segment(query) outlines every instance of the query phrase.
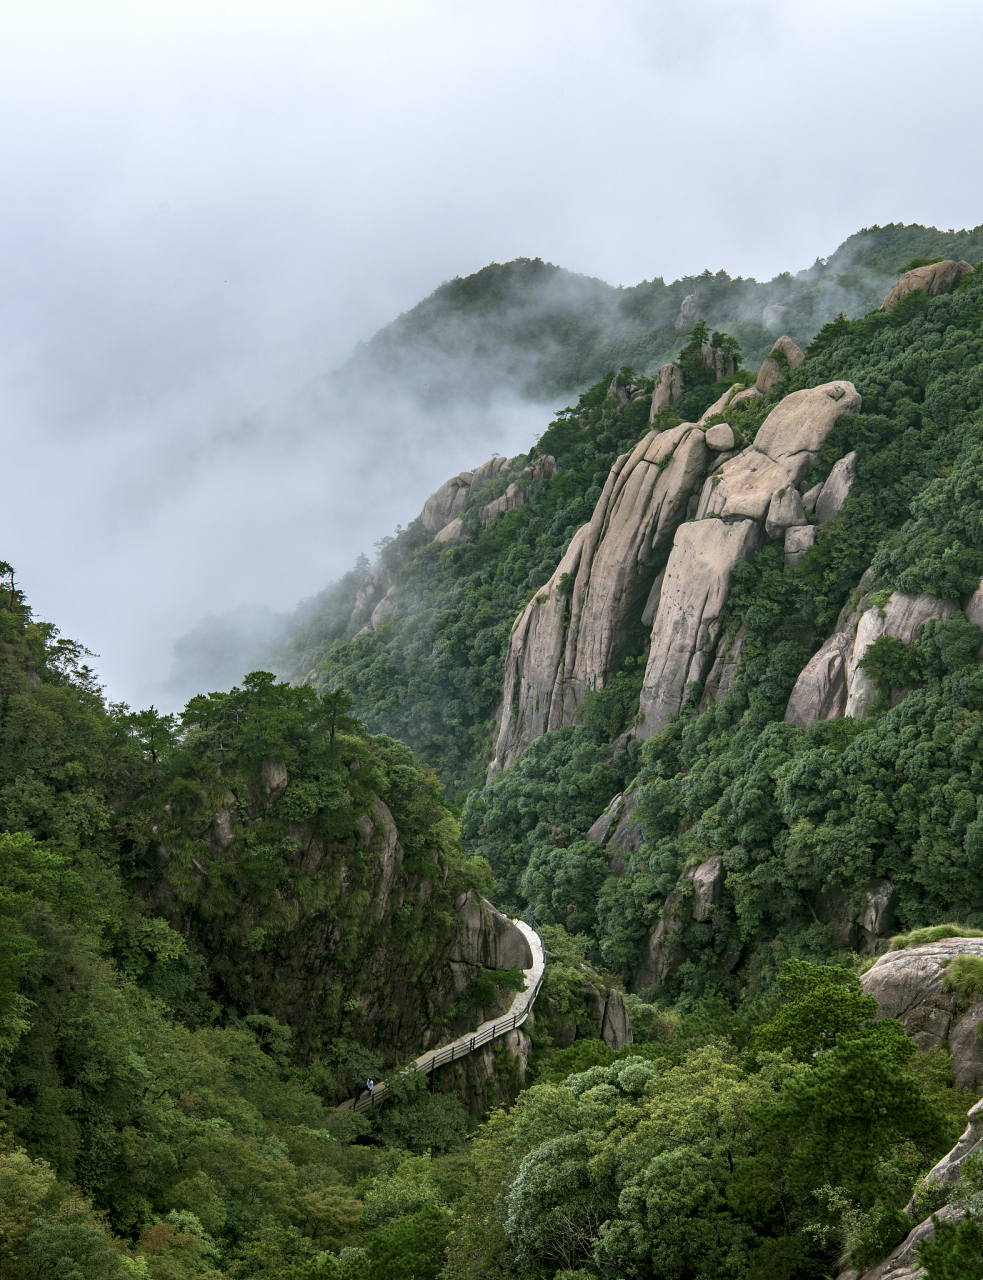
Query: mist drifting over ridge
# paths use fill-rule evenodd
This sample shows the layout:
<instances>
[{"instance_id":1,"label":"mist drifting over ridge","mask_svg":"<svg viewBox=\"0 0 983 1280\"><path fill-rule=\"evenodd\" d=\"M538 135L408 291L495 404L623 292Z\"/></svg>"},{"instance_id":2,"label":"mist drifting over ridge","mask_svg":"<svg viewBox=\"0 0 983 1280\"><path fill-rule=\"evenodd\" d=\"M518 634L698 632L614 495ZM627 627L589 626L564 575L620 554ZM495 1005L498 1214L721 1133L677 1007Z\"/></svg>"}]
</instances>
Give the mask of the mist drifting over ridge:
<instances>
[{"instance_id":1,"label":"mist drifting over ridge","mask_svg":"<svg viewBox=\"0 0 983 1280\"><path fill-rule=\"evenodd\" d=\"M457 471L472 469L494 453L513 454L528 448L548 424L558 400L574 400L578 392L609 370L627 363L649 376L678 354L697 315L740 340L748 367L755 369L779 333L787 333L804 348L821 326L842 313L852 318L875 308L912 257L941 255L977 259L983 255L983 226L957 233L900 224L855 233L830 256L795 274L783 272L767 283L708 271L665 284L660 278L622 289L531 258L490 265L469 277L449 281L360 346L339 369L266 418L269 424L347 418L362 449L347 462L348 474L359 477L353 493L377 480L383 504L398 503L415 517L429 493ZM262 667L296 678L288 648L293 634L343 630L357 588L372 557L366 546L348 573L289 610L271 608L262 598L207 616L175 642L173 666L157 700L174 707L203 689L227 689L249 670ZM695 312L676 327L683 299L696 297ZM379 524L379 539L392 532Z\"/></svg>"}]
</instances>

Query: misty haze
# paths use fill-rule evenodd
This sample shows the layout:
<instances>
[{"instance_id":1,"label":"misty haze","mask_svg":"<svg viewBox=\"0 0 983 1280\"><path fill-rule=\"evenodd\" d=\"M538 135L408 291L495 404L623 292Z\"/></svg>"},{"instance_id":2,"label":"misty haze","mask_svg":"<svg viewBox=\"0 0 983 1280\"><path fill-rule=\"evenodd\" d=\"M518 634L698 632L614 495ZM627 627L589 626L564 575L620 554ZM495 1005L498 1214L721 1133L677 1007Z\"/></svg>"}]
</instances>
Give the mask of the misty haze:
<instances>
[{"instance_id":1,"label":"misty haze","mask_svg":"<svg viewBox=\"0 0 983 1280\"><path fill-rule=\"evenodd\" d=\"M978 4L769 0L505 0L495 6L415 0L0 2L0 437L0 1280L980 1280L983 1275L983 188Z\"/></svg>"}]
</instances>

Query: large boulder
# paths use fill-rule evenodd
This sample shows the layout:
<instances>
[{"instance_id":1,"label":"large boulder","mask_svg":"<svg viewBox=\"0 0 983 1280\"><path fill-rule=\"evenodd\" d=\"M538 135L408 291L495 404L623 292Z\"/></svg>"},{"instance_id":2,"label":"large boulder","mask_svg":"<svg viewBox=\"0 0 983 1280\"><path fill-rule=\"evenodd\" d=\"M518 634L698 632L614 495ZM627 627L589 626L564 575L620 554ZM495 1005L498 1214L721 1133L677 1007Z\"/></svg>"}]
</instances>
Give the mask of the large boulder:
<instances>
[{"instance_id":1,"label":"large boulder","mask_svg":"<svg viewBox=\"0 0 983 1280\"><path fill-rule=\"evenodd\" d=\"M791 338L784 336L776 341L770 353L762 363L758 373L755 385L758 392L764 394L783 378L787 369L797 368L803 364L805 359L804 354Z\"/></svg>"},{"instance_id":2,"label":"large boulder","mask_svg":"<svg viewBox=\"0 0 983 1280\"><path fill-rule=\"evenodd\" d=\"M835 463L825 483L813 500L817 523L822 523L838 516L849 494L857 475L858 454L851 452Z\"/></svg>"},{"instance_id":3,"label":"large boulder","mask_svg":"<svg viewBox=\"0 0 983 1280\"><path fill-rule=\"evenodd\" d=\"M662 365L656 378L653 393L649 418L649 425L660 411L675 404L682 391L682 370L670 362Z\"/></svg>"},{"instance_id":4,"label":"large boulder","mask_svg":"<svg viewBox=\"0 0 983 1280\"><path fill-rule=\"evenodd\" d=\"M699 314L699 293L694 293L684 297L680 307L680 311L675 321L675 329L679 331L695 322Z\"/></svg>"},{"instance_id":5,"label":"large boulder","mask_svg":"<svg viewBox=\"0 0 983 1280\"><path fill-rule=\"evenodd\" d=\"M515 966L524 971L533 967L532 951L525 935L516 924L486 900L479 897L473 889L455 901L454 909L459 925L459 936L448 957L453 962L493 969L508 969Z\"/></svg>"},{"instance_id":6,"label":"large boulder","mask_svg":"<svg viewBox=\"0 0 983 1280\"><path fill-rule=\"evenodd\" d=\"M915 596L893 593L885 606L868 608L859 619L852 651L846 670L848 693L845 715L862 720L877 697L877 687L867 671L859 666L871 645L882 635L892 636L909 645L916 639L920 626L930 619L949 619L959 608L958 601L947 600L925 593Z\"/></svg>"},{"instance_id":7,"label":"large boulder","mask_svg":"<svg viewBox=\"0 0 983 1280\"><path fill-rule=\"evenodd\" d=\"M789 394L775 407L758 430L753 445L729 460L707 481L701 494L697 517L720 515L726 518L745 517L759 521L763 520L776 490L797 486L810 470L838 417L844 413L858 413L862 400L852 383L837 381Z\"/></svg>"},{"instance_id":8,"label":"large boulder","mask_svg":"<svg viewBox=\"0 0 983 1280\"><path fill-rule=\"evenodd\" d=\"M586 834L585 839L602 847L608 855L610 869L617 875L623 874L628 860L641 844L644 838L644 830L635 812L635 792L615 796L602 814L592 825Z\"/></svg>"},{"instance_id":9,"label":"large boulder","mask_svg":"<svg viewBox=\"0 0 983 1280\"><path fill-rule=\"evenodd\" d=\"M983 938L954 937L891 951L879 959L860 979L866 995L874 995L878 1002L878 1018L897 1018L921 1051L927 1051L946 1043L953 1054L950 1063L956 1087L979 1093L983 1092L983 1043L976 1032L983 1012L983 1000L977 999L968 1005L961 1003L958 994L944 989L945 970L956 957L964 955L983 958Z\"/></svg>"},{"instance_id":10,"label":"large boulder","mask_svg":"<svg viewBox=\"0 0 983 1280\"><path fill-rule=\"evenodd\" d=\"M471 487L473 472L463 472L448 480L426 500L418 519L430 533L435 534L439 532L449 523L463 513Z\"/></svg>"},{"instance_id":11,"label":"large boulder","mask_svg":"<svg viewBox=\"0 0 983 1280\"><path fill-rule=\"evenodd\" d=\"M676 533L663 582L639 704L640 738L652 735L683 708L686 684L704 679L712 664L722 625L722 616L734 568L757 550L761 540L760 526L752 520L735 521L707 520L682 524Z\"/></svg>"},{"instance_id":12,"label":"large boulder","mask_svg":"<svg viewBox=\"0 0 983 1280\"><path fill-rule=\"evenodd\" d=\"M880 310L890 311L910 292L921 288L930 298L951 292L964 276L973 272L973 267L965 261L944 260L914 269L903 274L897 283L883 299Z\"/></svg>"},{"instance_id":13,"label":"large boulder","mask_svg":"<svg viewBox=\"0 0 983 1280\"><path fill-rule=\"evenodd\" d=\"M661 985L678 969L684 958L680 936L687 922L692 919L703 922L711 919L721 899L725 878L722 855L717 855L689 869L666 899L659 920L649 934L645 955L634 973L633 991L642 992Z\"/></svg>"},{"instance_id":14,"label":"large boulder","mask_svg":"<svg viewBox=\"0 0 983 1280\"><path fill-rule=\"evenodd\" d=\"M828 720L847 715L862 720L877 697L877 687L865 669L860 666L870 646L882 635L889 635L910 645L917 637L919 627L927 620L951 618L958 608L958 601L948 601L926 594L915 596L893 593L884 605L872 604L869 594L862 596L856 608L844 607L834 631L800 673L787 705L785 720L806 729L817 720ZM896 703L904 696L904 691L898 690L891 695Z\"/></svg>"}]
</instances>

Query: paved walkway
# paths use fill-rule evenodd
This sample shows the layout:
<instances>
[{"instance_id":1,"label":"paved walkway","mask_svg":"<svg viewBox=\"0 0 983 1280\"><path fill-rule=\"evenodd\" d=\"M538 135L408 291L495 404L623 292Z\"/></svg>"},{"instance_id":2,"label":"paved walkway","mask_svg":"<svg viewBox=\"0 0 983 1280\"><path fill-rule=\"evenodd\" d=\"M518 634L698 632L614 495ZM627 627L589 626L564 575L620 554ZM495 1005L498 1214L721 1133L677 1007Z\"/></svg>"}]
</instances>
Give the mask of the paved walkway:
<instances>
[{"instance_id":1,"label":"paved walkway","mask_svg":"<svg viewBox=\"0 0 983 1280\"><path fill-rule=\"evenodd\" d=\"M521 920L512 921L523 932L529 942L533 960L531 968L524 970L525 990L516 994L508 1012L496 1019L482 1023L475 1031L418 1057L406 1071L427 1072L467 1055L476 1049L522 1025L529 1015L541 984L545 966L545 957L542 939L536 930ZM377 1082L371 1094L366 1089L356 1098L343 1102L339 1108L360 1111L385 1100L389 1092L386 1082Z\"/></svg>"}]
</instances>

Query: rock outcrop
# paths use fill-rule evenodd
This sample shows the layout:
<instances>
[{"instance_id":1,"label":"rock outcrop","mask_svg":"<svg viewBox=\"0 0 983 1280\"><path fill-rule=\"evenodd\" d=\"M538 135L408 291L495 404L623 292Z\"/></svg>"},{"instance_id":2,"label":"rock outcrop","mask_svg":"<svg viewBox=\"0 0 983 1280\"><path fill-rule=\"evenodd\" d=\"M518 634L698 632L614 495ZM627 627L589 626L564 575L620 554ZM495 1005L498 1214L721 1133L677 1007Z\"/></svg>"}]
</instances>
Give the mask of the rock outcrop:
<instances>
[{"instance_id":1,"label":"rock outcrop","mask_svg":"<svg viewBox=\"0 0 983 1280\"><path fill-rule=\"evenodd\" d=\"M544 732L572 722L587 690L603 687L620 660L630 616L641 609L669 555L675 530L685 515L689 498L705 472L707 455L704 434L692 423L660 433L649 432L630 455L621 456L612 468L590 522L578 532L552 578L528 604L513 630L506 662L504 707L496 753L496 767L506 767L524 745Z\"/></svg>"},{"instance_id":2,"label":"rock outcrop","mask_svg":"<svg viewBox=\"0 0 983 1280\"><path fill-rule=\"evenodd\" d=\"M635 793L619 794L612 799L603 813L592 825L586 834L585 839L600 846L607 853L611 870L616 874L623 874L628 860L642 842L645 834L640 822L634 814Z\"/></svg>"},{"instance_id":3,"label":"rock outcrop","mask_svg":"<svg viewBox=\"0 0 983 1280\"><path fill-rule=\"evenodd\" d=\"M717 662L722 615L734 567L757 550L764 534L783 541L790 530L808 527L797 485L811 468L840 413L857 413L861 398L850 382L835 382L788 395L765 419L753 444L734 454L726 447L737 443L731 426L703 429L690 422L660 433L652 431L613 465L589 523L579 530L549 582L532 598L513 628L507 657L500 730L491 772L509 765L528 742L548 731L574 722L586 692L603 687L621 662L629 621L639 617L652 633L635 737L647 737L682 709L687 685L710 678ZM732 680L739 654L722 655L713 695L723 697ZM717 403L726 407L731 389Z\"/></svg>"},{"instance_id":4,"label":"rock outcrop","mask_svg":"<svg viewBox=\"0 0 983 1280\"><path fill-rule=\"evenodd\" d=\"M879 939L890 933L897 897L897 891L892 881L884 879L872 879L866 883L861 891L851 894L837 887L830 887L819 894L813 906L813 912L819 921L830 926L834 942L855 952L870 955L875 953Z\"/></svg>"},{"instance_id":5,"label":"rock outcrop","mask_svg":"<svg viewBox=\"0 0 983 1280\"><path fill-rule=\"evenodd\" d=\"M680 312L675 321L675 329L679 331L695 322L699 314L699 293L694 293L683 298L680 308Z\"/></svg>"},{"instance_id":6,"label":"rock outcrop","mask_svg":"<svg viewBox=\"0 0 983 1280\"><path fill-rule=\"evenodd\" d=\"M890 312L908 293L921 288L930 298L951 292L964 276L973 272L973 267L965 261L944 260L936 263L925 265L904 273L896 284L882 301L880 309Z\"/></svg>"},{"instance_id":7,"label":"rock outcrop","mask_svg":"<svg viewBox=\"0 0 983 1280\"><path fill-rule=\"evenodd\" d=\"M462 472L458 475L450 478L427 499L417 520L432 534L437 534L449 523L462 514L471 488L474 472Z\"/></svg>"},{"instance_id":8,"label":"rock outcrop","mask_svg":"<svg viewBox=\"0 0 983 1280\"><path fill-rule=\"evenodd\" d=\"M807 475L840 414L859 412L861 398L851 382L833 382L787 395L767 417L757 433L753 445L727 461L706 481L696 516L719 515L725 519L745 517L762 522L776 491L796 486Z\"/></svg>"},{"instance_id":9,"label":"rock outcrop","mask_svg":"<svg viewBox=\"0 0 983 1280\"><path fill-rule=\"evenodd\" d=\"M664 409L675 404L682 391L682 370L670 362L662 365L656 378L653 393L649 418L649 425L651 425L656 415Z\"/></svg>"},{"instance_id":10,"label":"rock outcrop","mask_svg":"<svg viewBox=\"0 0 983 1280\"><path fill-rule=\"evenodd\" d=\"M884 606L872 605L868 593L854 609L844 607L835 629L799 675L786 709L785 720L804 729L816 721L835 719L847 714L862 720L877 697L877 689L873 680L860 665L870 646L880 635L889 635L909 644L916 639L919 627L931 618L942 619L952 617L959 607L957 601L948 601L926 594L915 596L893 593ZM903 691L896 691L891 698L896 704L903 696Z\"/></svg>"},{"instance_id":11,"label":"rock outcrop","mask_svg":"<svg viewBox=\"0 0 983 1280\"><path fill-rule=\"evenodd\" d=\"M957 993L944 990L945 969L955 957L965 955L983 958L983 938L963 938L955 937L889 952L880 958L861 978L864 993L877 997L879 1018L897 1018L921 1051L928 1051L946 1042L953 1055L950 1061L956 1087L979 1093L983 1092L983 1042L977 1032L983 1012L983 999L977 998L967 1005L961 1002Z\"/></svg>"},{"instance_id":12,"label":"rock outcrop","mask_svg":"<svg viewBox=\"0 0 983 1280\"><path fill-rule=\"evenodd\" d=\"M805 355L790 337L784 336L776 341L770 353L762 363L758 373L755 385L758 392L764 394L783 378L787 369L797 368L804 363Z\"/></svg>"},{"instance_id":13,"label":"rock outcrop","mask_svg":"<svg viewBox=\"0 0 983 1280\"><path fill-rule=\"evenodd\" d=\"M492 969L508 969L515 965L522 970L531 969L533 962L532 953L527 939L512 921L485 899L480 899L472 889L454 901L453 908L459 924L459 937L449 953L450 961Z\"/></svg>"},{"instance_id":14,"label":"rock outcrop","mask_svg":"<svg viewBox=\"0 0 983 1280\"><path fill-rule=\"evenodd\" d=\"M722 855L715 855L686 872L679 884L667 897L659 920L649 935L645 956L634 975L633 990L639 993L661 985L678 969L685 956L678 939L689 920L704 922L711 919L721 899L725 878Z\"/></svg>"},{"instance_id":15,"label":"rock outcrop","mask_svg":"<svg viewBox=\"0 0 983 1280\"><path fill-rule=\"evenodd\" d=\"M722 625L722 616L734 568L757 550L761 540L761 527L752 519L733 521L709 520L687 523L678 528L666 569L652 632L652 641L639 702L639 737L650 737L683 708L688 684L702 680L711 668Z\"/></svg>"},{"instance_id":16,"label":"rock outcrop","mask_svg":"<svg viewBox=\"0 0 983 1280\"><path fill-rule=\"evenodd\" d=\"M846 667L845 675L848 691L845 715L862 720L877 697L877 687L868 672L859 666L871 645L882 635L892 636L908 644L916 639L919 627L930 619L948 619L959 609L958 601L946 600L927 594L915 596L893 593L885 606L866 609L858 621L852 653Z\"/></svg>"},{"instance_id":17,"label":"rock outcrop","mask_svg":"<svg viewBox=\"0 0 983 1280\"><path fill-rule=\"evenodd\" d=\"M812 502L818 524L835 518L839 515L857 476L857 452L851 452L835 463L826 481L815 495Z\"/></svg>"},{"instance_id":18,"label":"rock outcrop","mask_svg":"<svg viewBox=\"0 0 983 1280\"><path fill-rule=\"evenodd\" d=\"M521 487L513 481L502 495L482 507L479 517L481 524L485 525L494 517L507 511L525 505L529 498L529 490Z\"/></svg>"}]
</instances>

